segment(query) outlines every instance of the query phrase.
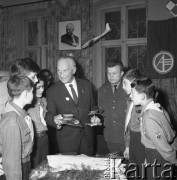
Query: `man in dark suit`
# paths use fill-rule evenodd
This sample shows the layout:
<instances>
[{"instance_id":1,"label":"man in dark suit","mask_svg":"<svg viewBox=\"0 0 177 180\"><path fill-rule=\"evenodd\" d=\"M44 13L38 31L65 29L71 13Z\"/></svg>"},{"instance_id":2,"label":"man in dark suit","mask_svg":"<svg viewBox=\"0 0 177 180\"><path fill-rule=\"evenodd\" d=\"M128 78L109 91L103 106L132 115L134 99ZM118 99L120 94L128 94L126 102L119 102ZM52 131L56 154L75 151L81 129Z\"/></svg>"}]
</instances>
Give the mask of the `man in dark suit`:
<instances>
[{"instance_id":1,"label":"man in dark suit","mask_svg":"<svg viewBox=\"0 0 177 180\"><path fill-rule=\"evenodd\" d=\"M74 58L70 56L60 57L57 64L57 69L58 73L59 81L47 90L47 95L48 111L46 116L46 120L49 125L55 127L57 130L57 140L58 148L60 153L69 153L73 152L79 154L93 155L93 130L90 126L86 125L86 123L100 121L98 117L93 116L90 120L90 116L88 115L89 111L94 110L97 108L93 99L91 84L88 80L81 79L73 77L76 71L76 64ZM63 114L73 114L75 118L81 121L82 127L76 127L62 124Z\"/></svg>"},{"instance_id":2,"label":"man in dark suit","mask_svg":"<svg viewBox=\"0 0 177 180\"><path fill-rule=\"evenodd\" d=\"M62 35L61 38L61 42L67 44L71 46L74 46L75 47L79 45L79 37L75 35L74 35L73 31L74 33L74 25L72 23L68 23L66 26L66 34Z\"/></svg>"}]
</instances>

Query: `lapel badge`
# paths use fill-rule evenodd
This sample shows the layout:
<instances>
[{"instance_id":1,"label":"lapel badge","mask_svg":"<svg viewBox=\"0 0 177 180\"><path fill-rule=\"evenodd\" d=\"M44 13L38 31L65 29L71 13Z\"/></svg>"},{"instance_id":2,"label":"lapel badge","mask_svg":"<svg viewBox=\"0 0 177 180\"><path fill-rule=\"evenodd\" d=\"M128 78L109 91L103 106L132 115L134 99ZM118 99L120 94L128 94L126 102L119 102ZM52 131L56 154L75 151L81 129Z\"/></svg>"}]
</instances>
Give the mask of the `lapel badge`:
<instances>
[{"instance_id":1,"label":"lapel badge","mask_svg":"<svg viewBox=\"0 0 177 180\"><path fill-rule=\"evenodd\" d=\"M69 97L66 97L66 101L69 101L70 100Z\"/></svg>"},{"instance_id":2,"label":"lapel badge","mask_svg":"<svg viewBox=\"0 0 177 180\"><path fill-rule=\"evenodd\" d=\"M160 133L156 133L157 140L158 139L162 138L161 137L161 134Z\"/></svg>"}]
</instances>

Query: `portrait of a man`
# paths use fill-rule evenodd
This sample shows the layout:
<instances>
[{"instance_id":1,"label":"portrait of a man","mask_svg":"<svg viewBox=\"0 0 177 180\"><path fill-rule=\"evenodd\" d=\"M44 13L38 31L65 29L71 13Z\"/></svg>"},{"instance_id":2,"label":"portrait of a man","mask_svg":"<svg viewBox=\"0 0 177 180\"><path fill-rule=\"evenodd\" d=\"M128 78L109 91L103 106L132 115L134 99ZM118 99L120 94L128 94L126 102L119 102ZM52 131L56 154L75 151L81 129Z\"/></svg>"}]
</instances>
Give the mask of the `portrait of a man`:
<instances>
[{"instance_id":1,"label":"portrait of a man","mask_svg":"<svg viewBox=\"0 0 177 180\"><path fill-rule=\"evenodd\" d=\"M76 47L77 45L78 47L79 41L79 37L75 35L74 34L74 24L72 23L68 23L66 26L66 34L62 35L61 38L61 42L64 43L68 44L68 45Z\"/></svg>"},{"instance_id":2,"label":"portrait of a man","mask_svg":"<svg viewBox=\"0 0 177 180\"><path fill-rule=\"evenodd\" d=\"M59 38L59 48L60 50L75 49L79 49L81 48L80 37L81 37L80 34L81 29L80 28L80 21L67 21L65 22L61 22L59 25L59 33L61 34Z\"/></svg>"}]
</instances>

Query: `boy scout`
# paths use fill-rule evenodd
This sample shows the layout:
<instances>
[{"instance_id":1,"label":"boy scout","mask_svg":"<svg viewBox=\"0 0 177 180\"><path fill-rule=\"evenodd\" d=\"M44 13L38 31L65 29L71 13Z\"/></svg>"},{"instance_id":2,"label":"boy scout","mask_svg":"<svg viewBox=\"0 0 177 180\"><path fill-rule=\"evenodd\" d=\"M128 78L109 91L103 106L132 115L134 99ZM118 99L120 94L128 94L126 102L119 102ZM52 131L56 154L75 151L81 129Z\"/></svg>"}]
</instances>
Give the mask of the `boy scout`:
<instances>
[{"instance_id":1,"label":"boy scout","mask_svg":"<svg viewBox=\"0 0 177 180\"><path fill-rule=\"evenodd\" d=\"M8 180L28 180L28 174L30 170L30 154L32 150L34 133L33 135L33 128L32 123L30 118L27 114L23 109L25 105L30 104L33 98L33 90L34 84L32 80L25 76L16 75L11 77L7 84L8 92L12 99L12 100L8 102L4 110L4 113L0 122L0 153L2 156L2 163L5 176L4 175L0 176L0 179L4 179L4 176Z\"/></svg>"},{"instance_id":2,"label":"boy scout","mask_svg":"<svg viewBox=\"0 0 177 180\"><path fill-rule=\"evenodd\" d=\"M173 129L170 120L168 113L164 109L159 103L154 103L153 99L155 91L155 86L152 82L152 80L145 78L141 78L143 79L135 80L131 85L132 88L131 93L131 97L134 104L143 106L142 110L141 123L141 141L145 148L145 156L149 167L147 168L148 174L148 179L154 179L158 177L161 179L166 178L164 173L167 168L172 167L172 164L177 164L176 151L177 147L177 143L176 134ZM153 167L156 166L156 168Z\"/></svg>"}]
</instances>

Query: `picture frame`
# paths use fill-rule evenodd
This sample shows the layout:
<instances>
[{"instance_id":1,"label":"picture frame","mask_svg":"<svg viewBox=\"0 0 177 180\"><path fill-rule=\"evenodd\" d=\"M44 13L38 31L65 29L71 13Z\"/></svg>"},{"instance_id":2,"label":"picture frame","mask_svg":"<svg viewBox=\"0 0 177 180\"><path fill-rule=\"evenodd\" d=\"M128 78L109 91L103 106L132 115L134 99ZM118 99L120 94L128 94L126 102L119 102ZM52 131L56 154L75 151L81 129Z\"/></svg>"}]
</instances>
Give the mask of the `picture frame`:
<instances>
[{"instance_id":1,"label":"picture frame","mask_svg":"<svg viewBox=\"0 0 177 180\"><path fill-rule=\"evenodd\" d=\"M58 23L59 36L58 40L59 44L59 50L80 50L81 48L81 20L76 20L72 21L63 21Z\"/></svg>"}]
</instances>

